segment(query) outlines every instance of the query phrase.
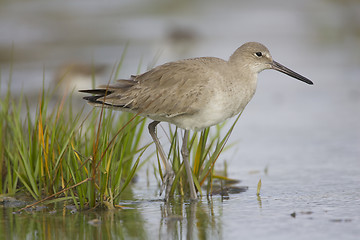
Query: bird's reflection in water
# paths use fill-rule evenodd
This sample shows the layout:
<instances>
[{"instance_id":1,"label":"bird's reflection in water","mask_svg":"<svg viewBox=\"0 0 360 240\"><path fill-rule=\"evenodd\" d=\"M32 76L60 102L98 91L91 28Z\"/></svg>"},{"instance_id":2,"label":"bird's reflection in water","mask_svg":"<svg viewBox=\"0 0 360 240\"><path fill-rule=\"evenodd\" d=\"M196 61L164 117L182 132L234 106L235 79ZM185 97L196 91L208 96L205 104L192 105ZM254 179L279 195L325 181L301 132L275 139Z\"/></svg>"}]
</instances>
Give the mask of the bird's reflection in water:
<instances>
[{"instance_id":1,"label":"bird's reflection in water","mask_svg":"<svg viewBox=\"0 0 360 240\"><path fill-rule=\"evenodd\" d=\"M213 238L221 238L222 234L221 227L221 209L213 210L214 205L212 197L208 197L206 201L199 200L195 201L184 201L184 199L173 200L169 202L165 202L160 206L161 212L161 216L159 232L160 238L185 239L206 239L210 236ZM221 204L216 205L221 208ZM218 215L214 215L215 211Z\"/></svg>"}]
</instances>

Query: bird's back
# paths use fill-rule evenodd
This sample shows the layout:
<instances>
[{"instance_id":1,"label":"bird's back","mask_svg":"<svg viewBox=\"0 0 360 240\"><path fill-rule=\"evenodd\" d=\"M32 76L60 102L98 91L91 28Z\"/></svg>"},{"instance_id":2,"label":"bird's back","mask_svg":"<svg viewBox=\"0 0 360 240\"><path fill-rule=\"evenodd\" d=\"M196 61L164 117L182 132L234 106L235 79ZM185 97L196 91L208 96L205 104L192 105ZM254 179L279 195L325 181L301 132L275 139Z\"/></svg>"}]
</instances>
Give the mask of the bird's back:
<instances>
[{"instance_id":1,"label":"bird's back","mask_svg":"<svg viewBox=\"0 0 360 240\"><path fill-rule=\"evenodd\" d=\"M96 95L85 98L91 103L98 106L102 105L124 111L129 111L159 121L164 121L172 123L182 128L198 130L210 126L214 125L232 116L242 110L240 106L243 98L236 74L230 74L232 69L229 69L228 62L218 58L204 57L183 60L164 64L140 75L134 76L128 80L118 80L115 84L107 86L101 86L99 89L84 91L90 93L95 93Z\"/></svg>"}]
</instances>

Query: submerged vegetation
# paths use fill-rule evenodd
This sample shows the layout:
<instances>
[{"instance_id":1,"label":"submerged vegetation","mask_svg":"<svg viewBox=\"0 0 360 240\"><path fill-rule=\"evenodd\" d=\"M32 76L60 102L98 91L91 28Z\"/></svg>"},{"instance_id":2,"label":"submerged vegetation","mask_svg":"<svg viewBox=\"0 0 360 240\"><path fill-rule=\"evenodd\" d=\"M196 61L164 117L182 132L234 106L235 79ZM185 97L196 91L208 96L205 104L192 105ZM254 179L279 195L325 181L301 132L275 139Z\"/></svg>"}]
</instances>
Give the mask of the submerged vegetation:
<instances>
[{"instance_id":1,"label":"submerged vegetation","mask_svg":"<svg viewBox=\"0 0 360 240\"><path fill-rule=\"evenodd\" d=\"M10 90L11 76L6 94L0 98L0 137L1 141L0 150L0 194L14 195L20 192L28 194L35 200L47 203L65 201L71 201L79 209L91 208L103 206L113 209L119 201L124 190L130 185L140 165L144 163L149 157L142 157L145 151L152 142L144 144L140 141L146 127L146 119L131 113L116 113L108 109L98 108L86 113L82 110L74 110L72 96L59 99L53 104L55 89L42 90L39 94L35 114L28 100L23 94L17 100L13 97ZM206 129L201 132L190 135L188 143L191 154L193 174L196 188L202 195L201 188L207 181L207 194L211 194L213 179L217 177L214 173L214 165L223 149L238 118L224 137L220 137L221 126L214 127L215 133L210 134L210 129ZM169 127L169 139L171 143L168 157L172 163L176 177L171 191L172 195L187 195L189 185L186 181L186 175L180 156L180 146L177 129ZM162 167L159 159L155 172L162 178Z\"/></svg>"}]
</instances>

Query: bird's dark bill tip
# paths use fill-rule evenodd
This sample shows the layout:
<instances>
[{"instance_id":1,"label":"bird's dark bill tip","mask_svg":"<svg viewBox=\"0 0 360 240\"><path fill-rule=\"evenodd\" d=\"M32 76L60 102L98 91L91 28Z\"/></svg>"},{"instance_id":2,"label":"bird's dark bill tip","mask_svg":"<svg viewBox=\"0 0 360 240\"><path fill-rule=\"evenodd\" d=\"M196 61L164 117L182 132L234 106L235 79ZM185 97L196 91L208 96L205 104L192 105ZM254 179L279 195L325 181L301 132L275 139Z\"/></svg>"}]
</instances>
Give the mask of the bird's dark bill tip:
<instances>
[{"instance_id":1,"label":"bird's dark bill tip","mask_svg":"<svg viewBox=\"0 0 360 240\"><path fill-rule=\"evenodd\" d=\"M272 65L271 65L273 69L281 72L285 74L306 83L310 85L313 85L313 82L309 79L295 72L279 63L275 61L273 61Z\"/></svg>"}]
</instances>

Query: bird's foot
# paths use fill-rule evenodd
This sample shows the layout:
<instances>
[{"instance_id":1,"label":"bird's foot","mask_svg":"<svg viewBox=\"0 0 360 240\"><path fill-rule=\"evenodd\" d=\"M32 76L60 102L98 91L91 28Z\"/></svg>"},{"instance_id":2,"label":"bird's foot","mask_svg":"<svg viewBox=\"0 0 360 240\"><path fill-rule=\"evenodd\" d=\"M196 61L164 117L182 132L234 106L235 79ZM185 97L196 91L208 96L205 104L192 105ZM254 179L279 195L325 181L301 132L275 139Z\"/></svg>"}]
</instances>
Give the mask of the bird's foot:
<instances>
[{"instance_id":1,"label":"bird's foot","mask_svg":"<svg viewBox=\"0 0 360 240\"><path fill-rule=\"evenodd\" d=\"M175 179L175 174L171 168L170 170L166 170L165 175L164 173L163 182L160 191L160 197L162 193L165 189L165 201L168 201L172 185L173 185L174 177Z\"/></svg>"}]
</instances>

